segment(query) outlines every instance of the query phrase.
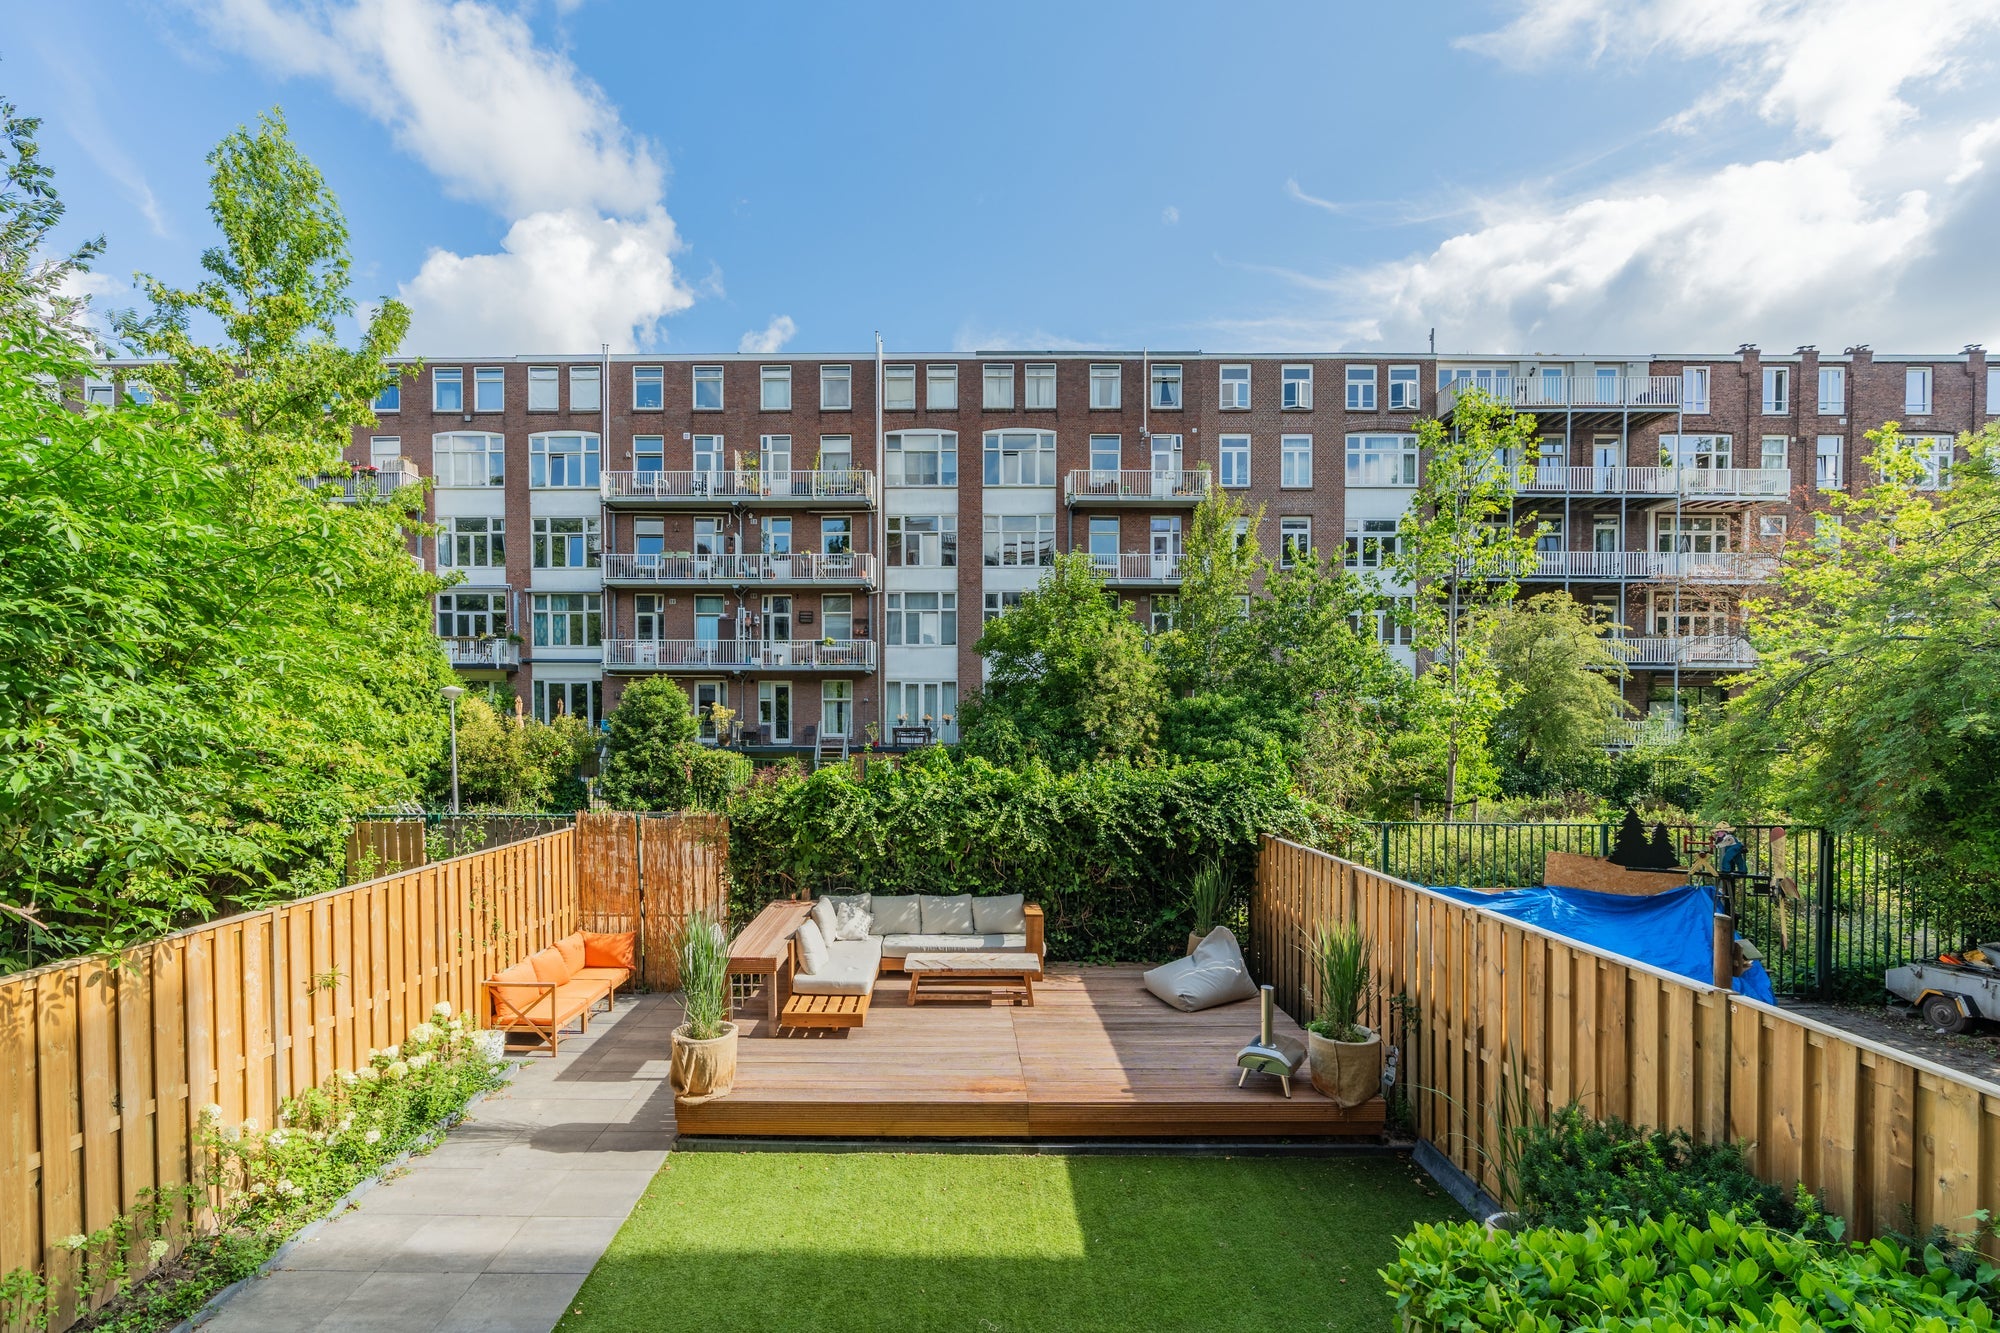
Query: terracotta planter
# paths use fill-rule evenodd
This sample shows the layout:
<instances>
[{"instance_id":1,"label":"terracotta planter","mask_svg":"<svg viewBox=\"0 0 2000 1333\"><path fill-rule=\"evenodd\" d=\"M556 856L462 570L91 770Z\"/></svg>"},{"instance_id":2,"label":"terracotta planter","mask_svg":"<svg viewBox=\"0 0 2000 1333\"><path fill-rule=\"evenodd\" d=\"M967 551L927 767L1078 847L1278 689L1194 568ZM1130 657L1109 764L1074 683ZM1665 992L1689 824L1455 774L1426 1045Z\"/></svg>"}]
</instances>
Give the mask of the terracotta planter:
<instances>
[{"instance_id":1,"label":"terracotta planter","mask_svg":"<svg viewBox=\"0 0 2000 1333\"><path fill-rule=\"evenodd\" d=\"M727 1095L732 1089L737 1063L737 1026L733 1023L723 1023L720 1036L705 1040L694 1040L684 1035L684 1028L677 1028L671 1035L671 1081L678 1098L691 1101L704 1101Z\"/></svg>"},{"instance_id":2,"label":"terracotta planter","mask_svg":"<svg viewBox=\"0 0 2000 1333\"><path fill-rule=\"evenodd\" d=\"M1364 1028L1368 1038L1361 1042L1339 1042L1307 1030L1311 1082L1316 1089L1344 1109L1358 1106L1379 1095L1382 1066L1382 1048L1379 1034Z\"/></svg>"}]
</instances>

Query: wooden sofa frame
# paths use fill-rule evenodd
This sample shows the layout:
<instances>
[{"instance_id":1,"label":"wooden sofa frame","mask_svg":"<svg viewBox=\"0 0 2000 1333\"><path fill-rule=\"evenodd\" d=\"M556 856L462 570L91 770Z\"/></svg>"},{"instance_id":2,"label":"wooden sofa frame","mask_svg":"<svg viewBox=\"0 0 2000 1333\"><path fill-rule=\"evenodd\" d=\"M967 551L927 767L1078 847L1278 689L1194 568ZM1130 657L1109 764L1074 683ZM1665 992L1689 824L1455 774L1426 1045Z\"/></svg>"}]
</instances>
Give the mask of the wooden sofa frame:
<instances>
[{"instance_id":1,"label":"wooden sofa frame","mask_svg":"<svg viewBox=\"0 0 2000 1333\"><path fill-rule=\"evenodd\" d=\"M778 1028L851 1028L863 1026L872 995L801 995L794 992L784 1001ZM1034 954L1038 960L1045 960L1045 914L1039 905L1025 904L1026 946L1022 952ZM790 976L797 976L803 963L795 926L788 938ZM884 958L877 975L903 974L905 970Z\"/></svg>"}]
</instances>

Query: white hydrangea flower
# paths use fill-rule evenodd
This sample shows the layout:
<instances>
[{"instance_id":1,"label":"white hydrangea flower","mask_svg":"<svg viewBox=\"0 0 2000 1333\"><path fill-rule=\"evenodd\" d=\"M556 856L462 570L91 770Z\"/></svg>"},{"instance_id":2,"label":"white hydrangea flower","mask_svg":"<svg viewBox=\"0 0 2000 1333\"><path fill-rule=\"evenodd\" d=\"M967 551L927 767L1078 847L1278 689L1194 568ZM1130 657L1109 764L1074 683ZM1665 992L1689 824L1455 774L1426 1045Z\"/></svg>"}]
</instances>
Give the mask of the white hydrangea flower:
<instances>
[{"instance_id":1,"label":"white hydrangea flower","mask_svg":"<svg viewBox=\"0 0 2000 1333\"><path fill-rule=\"evenodd\" d=\"M366 1144L373 1145L379 1142L381 1138L381 1131L372 1129L364 1133L364 1141Z\"/></svg>"},{"instance_id":2,"label":"white hydrangea flower","mask_svg":"<svg viewBox=\"0 0 2000 1333\"><path fill-rule=\"evenodd\" d=\"M210 1103L203 1108L201 1114L203 1121L210 1123L218 1123L222 1120L223 1111L219 1104Z\"/></svg>"},{"instance_id":3,"label":"white hydrangea flower","mask_svg":"<svg viewBox=\"0 0 2000 1333\"><path fill-rule=\"evenodd\" d=\"M503 1060L505 1055L505 1035L497 1029L485 1029L474 1034L476 1048L489 1063L497 1064Z\"/></svg>"},{"instance_id":4,"label":"white hydrangea flower","mask_svg":"<svg viewBox=\"0 0 2000 1333\"><path fill-rule=\"evenodd\" d=\"M340 1120L337 1127L337 1132L345 1132L352 1127L354 1120L353 1114L349 1113Z\"/></svg>"},{"instance_id":5,"label":"white hydrangea flower","mask_svg":"<svg viewBox=\"0 0 2000 1333\"><path fill-rule=\"evenodd\" d=\"M426 1022L420 1022L410 1029L407 1039L412 1042L422 1044L433 1040L438 1030Z\"/></svg>"},{"instance_id":6,"label":"white hydrangea flower","mask_svg":"<svg viewBox=\"0 0 2000 1333\"><path fill-rule=\"evenodd\" d=\"M425 1067L432 1063L434 1057L429 1053L421 1053L410 1058L408 1062L409 1068L414 1071Z\"/></svg>"},{"instance_id":7,"label":"white hydrangea flower","mask_svg":"<svg viewBox=\"0 0 2000 1333\"><path fill-rule=\"evenodd\" d=\"M253 1134L257 1132L258 1128L258 1122L256 1118L252 1117L246 1117L241 1124L242 1131L247 1134Z\"/></svg>"},{"instance_id":8,"label":"white hydrangea flower","mask_svg":"<svg viewBox=\"0 0 2000 1333\"><path fill-rule=\"evenodd\" d=\"M281 1178L277 1184L277 1192L284 1197L293 1197L303 1192L287 1178Z\"/></svg>"},{"instance_id":9,"label":"white hydrangea flower","mask_svg":"<svg viewBox=\"0 0 2000 1333\"><path fill-rule=\"evenodd\" d=\"M249 1192L254 1196L262 1196L267 1192L264 1182L258 1182L252 1185Z\"/></svg>"},{"instance_id":10,"label":"white hydrangea flower","mask_svg":"<svg viewBox=\"0 0 2000 1333\"><path fill-rule=\"evenodd\" d=\"M432 1009L432 1014L439 1019L451 1019L453 1011L452 1006L448 1001L439 1001Z\"/></svg>"},{"instance_id":11,"label":"white hydrangea flower","mask_svg":"<svg viewBox=\"0 0 2000 1333\"><path fill-rule=\"evenodd\" d=\"M353 1087L357 1080L357 1076L353 1071L343 1070L338 1074L343 1087Z\"/></svg>"},{"instance_id":12,"label":"white hydrangea flower","mask_svg":"<svg viewBox=\"0 0 2000 1333\"><path fill-rule=\"evenodd\" d=\"M369 1066L356 1071L356 1078L364 1082L376 1080L379 1076L379 1072L374 1066Z\"/></svg>"},{"instance_id":13,"label":"white hydrangea flower","mask_svg":"<svg viewBox=\"0 0 2000 1333\"><path fill-rule=\"evenodd\" d=\"M384 1071L386 1077L393 1080L403 1078L409 1071L409 1065L404 1061L399 1059L388 1065Z\"/></svg>"},{"instance_id":14,"label":"white hydrangea flower","mask_svg":"<svg viewBox=\"0 0 2000 1333\"><path fill-rule=\"evenodd\" d=\"M155 1239L148 1245L148 1263L156 1265L166 1256L170 1248L169 1243L162 1239Z\"/></svg>"},{"instance_id":15,"label":"white hydrangea flower","mask_svg":"<svg viewBox=\"0 0 2000 1333\"><path fill-rule=\"evenodd\" d=\"M272 1130L265 1140L272 1148L281 1148L289 1137L288 1131L281 1127Z\"/></svg>"},{"instance_id":16,"label":"white hydrangea flower","mask_svg":"<svg viewBox=\"0 0 2000 1333\"><path fill-rule=\"evenodd\" d=\"M381 1049L378 1054L390 1061L396 1061L400 1056L400 1045L392 1044Z\"/></svg>"},{"instance_id":17,"label":"white hydrangea flower","mask_svg":"<svg viewBox=\"0 0 2000 1333\"><path fill-rule=\"evenodd\" d=\"M88 1243L88 1238L81 1234L72 1234L63 1238L58 1242L61 1247L74 1251L84 1248Z\"/></svg>"}]
</instances>

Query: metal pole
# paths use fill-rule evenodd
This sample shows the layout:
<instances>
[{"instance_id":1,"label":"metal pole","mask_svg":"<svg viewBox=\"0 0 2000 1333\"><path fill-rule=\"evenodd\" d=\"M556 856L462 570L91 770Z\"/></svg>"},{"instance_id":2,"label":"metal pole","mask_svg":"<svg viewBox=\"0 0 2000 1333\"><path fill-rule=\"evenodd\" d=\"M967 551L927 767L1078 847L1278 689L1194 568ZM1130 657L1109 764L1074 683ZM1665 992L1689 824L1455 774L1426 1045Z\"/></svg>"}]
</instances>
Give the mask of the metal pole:
<instances>
[{"instance_id":1,"label":"metal pole","mask_svg":"<svg viewBox=\"0 0 2000 1333\"><path fill-rule=\"evenodd\" d=\"M1834 929L1834 905L1836 840L1831 830L1822 828L1818 833L1818 864L1816 878L1816 890L1819 896L1816 915L1814 973L1815 995L1821 999L1830 998L1832 987L1832 957Z\"/></svg>"},{"instance_id":2,"label":"metal pole","mask_svg":"<svg viewBox=\"0 0 2000 1333\"><path fill-rule=\"evenodd\" d=\"M458 749L458 741L456 723L456 697L452 696L448 701L450 713L450 732L452 795L452 811L455 816L460 813L460 795Z\"/></svg>"}]
</instances>

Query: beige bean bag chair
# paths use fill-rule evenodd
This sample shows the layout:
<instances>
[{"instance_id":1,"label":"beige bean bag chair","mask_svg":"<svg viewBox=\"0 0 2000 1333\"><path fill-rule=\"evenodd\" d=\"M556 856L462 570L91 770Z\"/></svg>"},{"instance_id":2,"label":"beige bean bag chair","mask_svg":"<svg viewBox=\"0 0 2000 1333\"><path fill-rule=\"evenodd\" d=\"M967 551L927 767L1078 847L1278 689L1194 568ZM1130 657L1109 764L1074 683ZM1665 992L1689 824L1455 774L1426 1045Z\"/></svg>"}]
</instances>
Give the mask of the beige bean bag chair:
<instances>
[{"instance_id":1,"label":"beige bean bag chair","mask_svg":"<svg viewBox=\"0 0 2000 1333\"><path fill-rule=\"evenodd\" d=\"M1257 997L1259 988L1251 981L1240 946L1230 929L1218 926L1199 943L1193 954L1146 972L1143 985L1154 995L1183 1012L1196 1012L1210 1007Z\"/></svg>"}]
</instances>

